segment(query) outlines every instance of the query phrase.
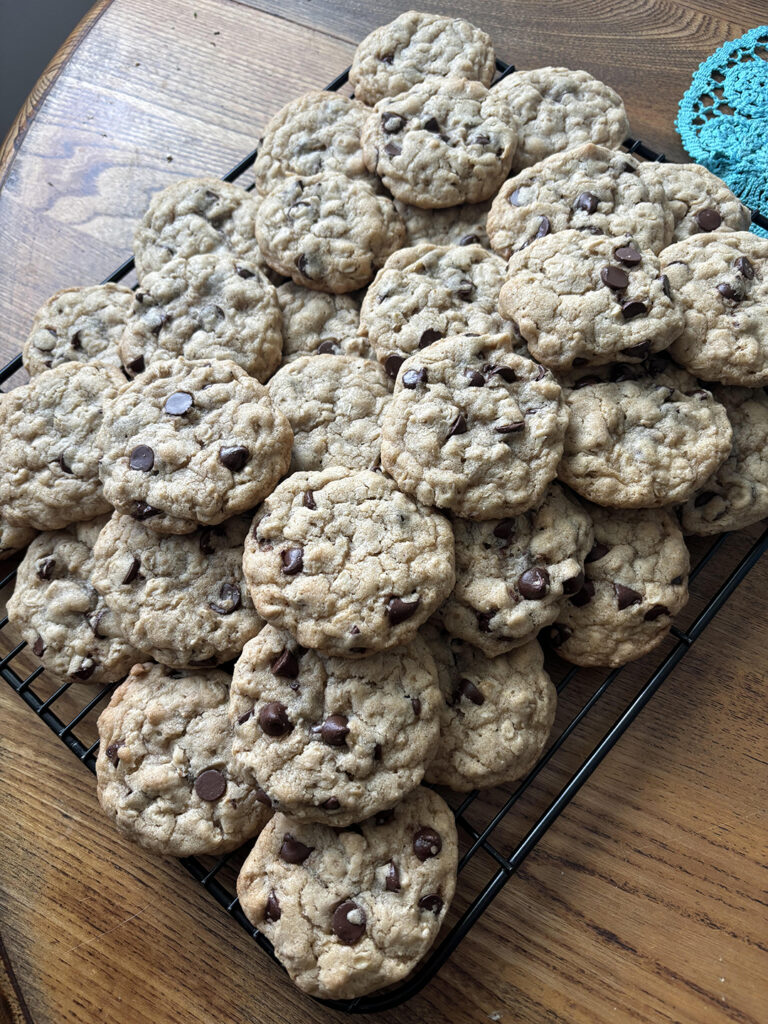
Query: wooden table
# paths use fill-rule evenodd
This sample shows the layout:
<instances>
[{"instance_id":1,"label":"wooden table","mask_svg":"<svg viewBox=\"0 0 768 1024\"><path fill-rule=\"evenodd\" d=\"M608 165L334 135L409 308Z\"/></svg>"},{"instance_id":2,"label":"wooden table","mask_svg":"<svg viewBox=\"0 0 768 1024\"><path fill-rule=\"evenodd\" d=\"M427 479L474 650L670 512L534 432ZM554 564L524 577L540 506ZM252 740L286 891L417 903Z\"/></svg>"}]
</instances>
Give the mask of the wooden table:
<instances>
[{"instance_id":1,"label":"wooden table","mask_svg":"<svg viewBox=\"0 0 768 1024\"><path fill-rule=\"evenodd\" d=\"M768 727L764 629L768 607L768 564L758 568L547 836L432 985L406 1007L381 1015L382 1022L668 1022L758 1024L766 1019L768 964L766 913L765 753ZM350 62L356 40L409 5L397 0L251 0L102 0L82 23L46 72L6 141L0 160L0 357L18 352L36 306L59 286L99 281L128 254L134 225L154 191L182 175L224 172L252 147L267 118L289 97L325 83ZM113 832L99 814L91 777L3 684L0 688L0 927L19 983L36 1024L103 1021L137 1024L324 1021L341 1018L300 995L173 861L152 859ZM552 63L585 67L620 89L636 134L678 159L684 158L672 125L678 101L700 59L765 18L760 0L546 0L463 0L432 6L469 17L493 34L499 54L523 67ZM607 707L579 746L586 750L629 696L642 673L634 669L606 696ZM510 844L524 822L575 765L578 749L567 755L510 825ZM587 695L585 689L565 696L560 721ZM702 588L711 590L727 559L715 565Z\"/></svg>"}]
</instances>

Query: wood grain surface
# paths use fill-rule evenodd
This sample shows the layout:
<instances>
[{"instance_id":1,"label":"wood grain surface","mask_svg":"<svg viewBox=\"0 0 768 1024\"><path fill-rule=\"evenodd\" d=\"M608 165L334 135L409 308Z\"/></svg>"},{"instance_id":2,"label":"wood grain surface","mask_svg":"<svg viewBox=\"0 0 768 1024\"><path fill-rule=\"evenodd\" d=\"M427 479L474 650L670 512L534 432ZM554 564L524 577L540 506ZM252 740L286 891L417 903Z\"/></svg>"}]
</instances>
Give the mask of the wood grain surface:
<instances>
[{"instance_id":1,"label":"wood grain surface","mask_svg":"<svg viewBox=\"0 0 768 1024\"><path fill-rule=\"evenodd\" d=\"M768 709L764 632L768 605L768 568L760 564L545 838L432 984L406 1006L377 1017L384 1024L498 1022L760 1024L766 1020L768 955L765 794ZM114 0L103 3L49 72L37 103L24 110L2 152L0 204L0 359L18 352L36 306L58 287L101 280L127 255L134 225L152 192L180 176L224 172L253 146L268 116L304 89L323 85L350 61L355 42L370 29L408 7L408 3L313 0L164 0ZM95 1021L164 1024L319 1022L342 1018L302 996L174 862L148 856L111 830L99 813L91 776L2 683L0 699L0 931L36 1024ZM499 55L524 67L550 62L584 67L611 82L625 97L635 133L675 158L683 158L672 126L676 105L698 63L722 42L765 20L764 3L696 0L559 0L514 2L432 3L432 9L466 15L492 33ZM636 690L658 655L622 673L591 717L504 825L497 842L507 852ZM684 621L688 621L746 548L751 537L733 538L704 574ZM596 687L599 676L588 672L565 691L557 719L561 727ZM457 902L459 909L493 871L487 856L471 870ZM496 790L470 815L477 824L504 796ZM76 695L67 694L61 714L76 706Z\"/></svg>"}]
</instances>

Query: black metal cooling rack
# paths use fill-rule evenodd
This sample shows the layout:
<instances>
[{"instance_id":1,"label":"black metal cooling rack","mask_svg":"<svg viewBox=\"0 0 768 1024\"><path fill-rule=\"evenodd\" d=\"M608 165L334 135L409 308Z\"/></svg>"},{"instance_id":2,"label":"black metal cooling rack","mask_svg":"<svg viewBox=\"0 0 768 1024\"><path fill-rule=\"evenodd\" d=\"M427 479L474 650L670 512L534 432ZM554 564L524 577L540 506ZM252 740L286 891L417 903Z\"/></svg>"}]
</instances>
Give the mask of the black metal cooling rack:
<instances>
[{"instance_id":1,"label":"black metal cooling rack","mask_svg":"<svg viewBox=\"0 0 768 1024\"><path fill-rule=\"evenodd\" d=\"M731 553L729 565L716 592L708 597L698 592L697 580L705 566L735 543L739 534L722 534L709 545L690 573L691 603L702 606L686 629L673 625L666 645L671 647L574 771L558 765L555 757L572 737L595 723L593 712L609 703L605 695L617 693L616 680L633 667L618 668L596 681L594 671L548 665L557 682L558 695L583 689L590 693L567 724L556 736L532 771L509 794L500 789L463 796L447 794L455 815L463 850L459 863L459 883L454 908L463 905L463 910L451 912L438 943L407 980L385 991L350 1000L325 1000L324 1004L349 1014L379 1012L398 1006L419 992L445 963L534 848L700 636L768 548L768 528L736 562ZM87 728L93 736L96 713L108 699L114 687L109 685L92 694L66 723L53 708L74 685L74 693L83 693L83 685L66 683L47 694L42 663L24 676L13 665L28 645L20 641L0 659L0 674L18 695L90 771L94 773L98 743L85 738ZM271 943L252 926L239 906L232 883L242 852L237 851L216 860L187 857L179 862L272 959L276 959ZM502 827L522 797L547 768L559 768L568 778L510 851ZM631 137L624 144L627 150L648 160L665 161L665 157ZM223 178L231 182L241 179L255 161L258 150L252 151ZM0 386L23 368L20 355L0 370ZM134 267L130 258L105 280L115 282L125 279ZM490 802L493 808L495 796L498 806L481 825L469 819ZM348 68L326 87L329 92L338 90L348 81ZM497 59L498 82L516 69ZM8 616L0 619L0 643L7 647ZM16 574L12 569L0 582L0 596L12 583ZM481 856L492 863L490 876L481 875ZM754 212L752 221L768 229L768 218ZM473 896L466 896L465 884L477 890ZM487 879L473 885L472 875Z\"/></svg>"}]
</instances>

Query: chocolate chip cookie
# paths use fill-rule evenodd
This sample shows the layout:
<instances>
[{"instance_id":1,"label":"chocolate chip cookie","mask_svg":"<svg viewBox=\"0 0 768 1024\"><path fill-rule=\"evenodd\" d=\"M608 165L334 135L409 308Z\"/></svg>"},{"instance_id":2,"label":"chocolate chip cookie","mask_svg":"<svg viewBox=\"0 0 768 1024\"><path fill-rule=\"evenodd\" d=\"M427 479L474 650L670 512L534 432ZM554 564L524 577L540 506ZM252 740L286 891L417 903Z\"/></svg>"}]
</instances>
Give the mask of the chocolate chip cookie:
<instances>
[{"instance_id":1,"label":"chocolate chip cookie","mask_svg":"<svg viewBox=\"0 0 768 1024\"><path fill-rule=\"evenodd\" d=\"M236 886L241 907L251 923L269 939L293 982L308 994L328 998L354 998L393 983L406 976L424 956L437 935L455 890L458 854L457 835L452 812L439 795L421 787L394 807L349 830L299 822L278 813L265 828L242 867Z\"/></svg>"},{"instance_id":2,"label":"chocolate chip cookie","mask_svg":"<svg viewBox=\"0 0 768 1024\"><path fill-rule=\"evenodd\" d=\"M155 362L108 404L97 444L104 453L99 468L106 498L119 511L140 521L157 533L192 533L199 524L214 525L259 503L272 489L289 466L292 437L290 426L281 412L274 407L265 388L228 359L194 362L180 358L167 362Z\"/></svg>"},{"instance_id":3,"label":"chocolate chip cookie","mask_svg":"<svg viewBox=\"0 0 768 1024\"><path fill-rule=\"evenodd\" d=\"M733 443L730 455L719 468L684 505L680 511L684 531L689 534L708 535L730 530L742 529L768 516L768 397L763 389L730 388L714 385L713 396L725 407L733 432Z\"/></svg>"},{"instance_id":4,"label":"chocolate chip cookie","mask_svg":"<svg viewBox=\"0 0 768 1024\"><path fill-rule=\"evenodd\" d=\"M63 682L112 683L123 677L134 663L146 656L127 640L116 617L93 586L92 578L94 567L93 547L107 517L101 517L90 522L74 524L62 530L45 532L33 540L19 567L14 592L7 605L8 618L52 676Z\"/></svg>"},{"instance_id":5,"label":"chocolate chip cookie","mask_svg":"<svg viewBox=\"0 0 768 1024\"><path fill-rule=\"evenodd\" d=\"M262 787L274 808L296 819L345 826L391 808L420 783L437 746L442 701L434 661L423 640L415 636L407 645L357 660L329 656L300 647L288 633L267 626L244 649L236 665L231 690L229 717L234 732L233 753L241 773Z\"/></svg>"},{"instance_id":6,"label":"chocolate chip cookie","mask_svg":"<svg viewBox=\"0 0 768 1024\"><path fill-rule=\"evenodd\" d=\"M457 335L412 356L402 366L397 377L394 396L385 413L382 430L382 464L404 492L414 495L421 504L448 508L463 518L485 520L516 515L539 504L560 460L568 417L560 388L549 370L510 350L504 336Z\"/></svg>"},{"instance_id":7,"label":"chocolate chip cookie","mask_svg":"<svg viewBox=\"0 0 768 1024\"><path fill-rule=\"evenodd\" d=\"M133 311L134 299L131 289L112 283L87 287L74 287L61 290L49 298L36 313L30 334L24 344L22 354L24 365L30 376L67 362L97 362L119 368L121 364L118 342Z\"/></svg>"},{"instance_id":8,"label":"chocolate chip cookie","mask_svg":"<svg viewBox=\"0 0 768 1024\"><path fill-rule=\"evenodd\" d=\"M666 249L661 258L661 267L684 310L685 322L683 331L670 349L672 356L687 369L704 380L737 386L756 387L768 384L768 240L746 231L697 234Z\"/></svg>"},{"instance_id":9,"label":"chocolate chip cookie","mask_svg":"<svg viewBox=\"0 0 768 1024\"><path fill-rule=\"evenodd\" d=\"M454 639L429 624L422 632L435 659L443 699L439 742L436 755L430 763L425 776L428 782L460 791L491 787L514 781L526 775L537 761L548 739L555 715L557 702L556 690L544 668L541 648L535 640L497 657L488 657L467 643Z\"/></svg>"},{"instance_id":10,"label":"chocolate chip cookie","mask_svg":"<svg viewBox=\"0 0 768 1024\"><path fill-rule=\"evenodd\" d=\"M584 586L563 603L558 620L543 634L561 657L577 665L616 667L639 658L662 642L674 617L688 601L689 554L676 520L668 510L619 511L592 507L590 513L593 523L595 543L586 560Z\"/></svg>"},{"instance_id":11,"label":"chocolate chip cookie","mask_svg":"<svg viewBox=\"0 0 768 1024\"><path fill-rule=\"evenodd\" d=\"M491 39L486 33L465 20L409 10L390 23L378 27L358 45L349 74L349 80L359 100L372 106L385 97L393 97L408 91L428 77L456 76L480 82L487 87L493 79L495 71L495 58Z\"/></svg>"},{"instance_id":12,"label":"chocolate chip cookie","mask_svg":"<svg viewBox=\"0 0 768 1024\"><path fill-rule=\"evenodd\" d=\"M641 163L640 174L645 178L661 184L666 194L669 206L674 218L675 227L671 242L677 242L699 233L709 233L719 231L746 231L749 227L751 219L750 211L744 206L723 181L703 166L694 163L682 164L663 162Z\"/></svg>"},{"instance_id":13,"label":"chocolate chip cookie","mask_svg":"<svg viewBox=\"0 0 768 1024\"><path fill-rule=\"evenodd\" d=\"M479 203L469 203L441 209L424 209L395 200L395 208L406 226L406 245L410 247L426 243L433 245L454 245L458 246L478 244L488 249L490 245L486 228L487 215L490 208L490 201Z\"/></svg>"},{"instance_id":14,"label":"chocolate chip cookie","mask_svg":"<svg viewBox=\"0 0 768 1024\"><path fill-rule=\"evenodd\" d=\"M282 368L269 382L268 391L275 407L284 413L293 431L291 471L319 470L327 466L341 466L353 469L372 469L378 465L380 455L381 421L391 397L391 383L383 367L370 359L341 355L312 355L299 358Z\"/></svg>"},{"instance_id":15,"label":"chocolate chip cookie","mask_svg":"<svg viewBox=\"0 0 768 1024\"><path fill-rule=\"evenodd\" d=\"M36 531L28 527L12 525L4 516L0 515L0 560L4 560L13 554L25 548L36 536Z\"/></svg>"},{"instance_id":16,"label":"chocolate chip cookie","mask_svg":"<svg viewBox=\"0 0 768 1024\"><path fill-rule=\"evenodd\" d=\"M493 249L506 259L535 239L570 228L591 233L622 237L629 234L638 248L659 253L671 240L674 222L663 187L639 173L640 162L629 154L588 143L561 153L556 153L508 179L495 197L487 221L488 233Z\"/></svg>"},{"instance_id":17,"label":"chocolate chip cookie","mask_svg":"<svg viewBox=\"0 0 768 1024\"><path fill-rule=\"evenodd\" d=\"M223 671L171 671L157 664L135 664L127 680L116 690L98 720L100 744L96 766L98 799L103 809L121 832L150 851L177 857L226 853L258 833L269 819L270 811L259 799L259 791L241 778L231 759L231 737L227 717L229 678Z\"/></svg>"},{"instance_id":18,"label":"chocolate chip cookie","mask_svg":"<svg viewBox=\"0 0 768 1024\"><path fill-rule=\"evenodd\" d=\"M122 634L131 642L163 665L178 668L212 666L235 658L263 624L256 613L242 575L243 541L250 524L250 517L242 516L229 519L217 526L205 526L182 536L161 536L129 516L115 513L104 527L95 546L92 581L116 619Z\"/></svg>"},{"instance_id":19,"label":"chocolate chip cookie","mask_svg":"<svg viewBox=\"0 0 768 1024\"><path fill-rule=\"evenodd\" d=\"M417 207L438 208L487 200L495 193L509 172L517 140L516 122L502 99L479 82L454 77L440 78L431 77L404 94L381 100L366 122L362 134L363 155L368 169L377 174L396 199Z\"/></svg>"},{"instance_id":20,"label":"chocolate chip cookie","mask_svg":"<svg viewBox=\"0 0 768 1024\"><path fill-rule=\"evenodd\" d=\"M537 240L511 256L507 268L507 280L499 295L499 312L509 320L514 320L533 357L553 370L562 371L581 365L609 363L619 359L632 362L668 347L683 329L683 312L665 276L661 275L658 258L650 250L640 251L629 236L619 237L595 236L576 230L564 230Z\"/></svg>"},{"instance_id":21,"label":"chocolate chip cookie","mask_svg":"<svg viewBox=\"0 0 768 1024\"><path fill-rule=\"evenodd\" d=\"M422 507L398 490L392 480L377 472L356 472L336 467L313 473L295 473L280 484L261 506L245 544L244 571L258 613L269 622L288 631L304 646L345 657L362 656L407 642L450 593L454 583L454 549L452 527L442 515Z\"/></svg>"},{"instance_id":22,"label":"chocolate chip cookie","mask_svg":"<svg viewBox=\"0 0 768 1024\"><path fill-rule=\"evenodd\" d=\"M8 524L43 530L59 529L73 522L86 521L111 510L99 480L98 469L103 451L97 437L102 419L103 407L127 383L119 369L101 364L69 362L36 375L28 383L0 396L0 508Z\"/></svg>"},{"instance_id":23,"label":"chocolate chip cookie","mask_svg":"<svg viewBox=\"0 0 768 1024\"><path fill-rule=\"evenodd\" d=\"M511 325L498 312L499 293L505 277L504 261L475 244L460 246L437 246L422 244L398 252L391 256L368 290L361 308L360 331L369 340L393 380L405 358L446 337L467 332L484 334L512 333Z\"/></svg>"},{"instance_id":24,"label":"chocolate chip cookie","mask_svg":"<svg viewBox=\"0 0 768 1024\"><path fill-rule=\"evenodd\" d=\"M352 295L336 295L309 289L288 280L277 288L277 297L281 309L283 342L282 363L286 364L302 356L313 354L340 354L373 358L370 344L358 334L360 311L359 301Z\"/></svg>"},{"instance_id":25,"label":"chocolate chip cookie","mask_svg":"<svg viewBox=\"0 0 768 1024\"><path fill-rule=\"evenodd\" d=\"M182 356L189 360L230 359L263 383L279 365L282 348L281 315L275 289L256 265L226 254L214 253L169 261L159 271L145 274L135 298L134 314L121 337L119 354L131 376L140 373L153 362Z\"/></svg>"},{"instance_id":26,"label":"chocolate chip cookie","mask_svg":"<svg viewBox=\"0 0 768 1024\"><path fill-rule=\"evenodd\" d=\"M539 506L513 518L484 521L453 519L456 559L456 586L438 614L449 633L470 643L492 658L528 642L544 627L555 620L563 597L580 589L583 581L583 561L593 542L590 518L580 504L557 483L551 483Z\"/></svg>"}]
</instances>

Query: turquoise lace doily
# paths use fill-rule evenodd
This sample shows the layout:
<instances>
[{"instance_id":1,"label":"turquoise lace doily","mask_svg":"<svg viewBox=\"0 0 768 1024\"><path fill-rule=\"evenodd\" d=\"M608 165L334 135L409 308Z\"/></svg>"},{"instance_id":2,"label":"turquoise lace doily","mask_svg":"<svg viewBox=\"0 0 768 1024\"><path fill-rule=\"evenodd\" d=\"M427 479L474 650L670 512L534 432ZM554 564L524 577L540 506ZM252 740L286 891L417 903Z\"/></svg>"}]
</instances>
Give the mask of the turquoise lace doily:
<instances>
[{"instance_id":1,"label":"turquoise lace doily","mask_svg":"<svg viewBox=\"0 0 768 1024\"><path fill-rule=\"evenodd\" d=\"M768 215L768 26L758 26L735 40L726 43L700 65L693 77L691 86L680 102L676 126L688 154L723 179L737 196L754 211ZM751 231L768 237L766 229L753 225Z\"/></svg>"}]
</instances>

